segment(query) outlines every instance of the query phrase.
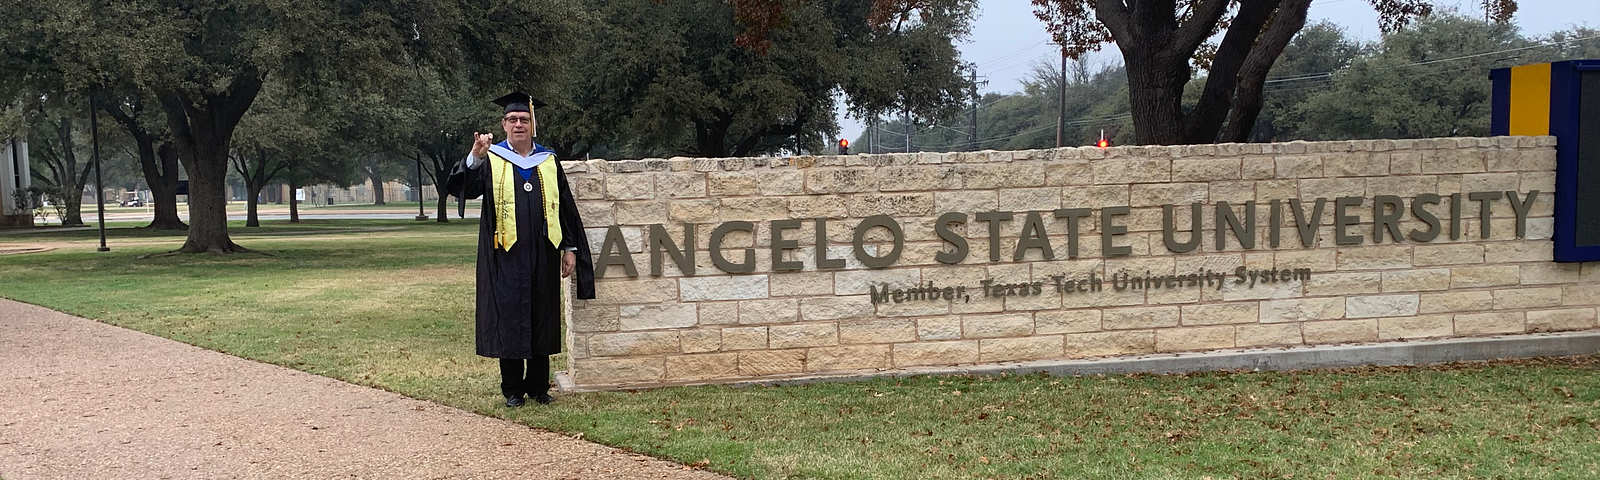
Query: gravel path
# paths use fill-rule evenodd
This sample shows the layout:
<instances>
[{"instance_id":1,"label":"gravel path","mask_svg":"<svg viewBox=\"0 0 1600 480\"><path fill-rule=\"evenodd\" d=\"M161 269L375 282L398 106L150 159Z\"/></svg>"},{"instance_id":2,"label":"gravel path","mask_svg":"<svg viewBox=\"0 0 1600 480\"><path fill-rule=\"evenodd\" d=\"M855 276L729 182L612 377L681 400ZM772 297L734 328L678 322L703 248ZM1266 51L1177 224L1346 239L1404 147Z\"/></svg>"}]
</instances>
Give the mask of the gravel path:
<instances>
[{"instance_id":1,"label":"gravel path","mask_svg":"<svg viewBox=\"0 0 1600 480\"><path fill-rule=\"evenodd\" d=\"M232 356L26 304L0 299L0 476L7 480L83 478L154 479L308 478L505 479L725 479L708 472L391 393Z\"/></svg>"}]
</instances>

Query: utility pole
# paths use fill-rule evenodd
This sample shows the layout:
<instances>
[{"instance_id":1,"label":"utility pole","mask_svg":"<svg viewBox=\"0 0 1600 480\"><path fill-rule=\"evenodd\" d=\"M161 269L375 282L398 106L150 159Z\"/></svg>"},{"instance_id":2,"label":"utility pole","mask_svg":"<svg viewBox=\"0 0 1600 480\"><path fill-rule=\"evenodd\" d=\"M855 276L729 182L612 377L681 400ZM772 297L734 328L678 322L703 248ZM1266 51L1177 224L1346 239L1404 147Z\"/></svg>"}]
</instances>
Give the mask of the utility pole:
<instances>
[{"instance_id":1,"label":"utility pole","mask_svg":"<svg viewBox=\"0 0 1600 480\"><path fill-rule=\"evenodd\" d=\"M871 154L875 153L875 149L877 133L877 116L875 115L869 122L869 128L867 138L868 144L868 148L866 153Z\"/></svg>"},{"instance_id":2,"label":"utility pole","mask_svg":"<svg viewBox=\"0 0 1600 480\"><path fill-rule=\"evenodd\" d=\"M1056 148L1064 147L1064 133L1066 118L1065 108L1066 106L1066 97L1065 93L1067 85L1066 69L1067 67L1067 58L1065 46L1062 44L1061 57L1059 98L1058 117L1058 123L1056 131Z\"/></svg>"},{"instance_id":3,"label":"utility pole","mask_svg":"<svg viewBox=\"0 0 1600 480\"><path fill-rule=\"evenodd\" d=\"M971 71L970 80L972 83L972 106L969 139L969 151L975 151L979 150L978 143L978 114L979 104L981 97L978 92L978 86L987 84L987 80L980 82L978 79L976 64L968 64Z\"/></svg>"},{"instance_id":4,"label":"utility pole","mask_svg":"<svg viewBox=\"0 0 1600 480\"><path fill-rule=\"evenodd\" d=\"M104 188L101 175L100 154L98 139L97 114L99 106L98 101L99 90L96 88L90 92L92 146L92 160L94 164L95 174L97 213L98 217L99 245L95 251L100 252L106 252L110 250L107 245L105 229L106 219L103 196Z\"/></svg>"},{"instance_id":5,"label":"utility pole","mask_svg":"<svg viewBox=\"0 0 1600 480\"><path fill-rule=\"evenodd\" d=\"M910 153L912 150L912 138L913 132L909 110L904 111L905 130L906 140L905 153Z\"/></svg>"}]
</instances>

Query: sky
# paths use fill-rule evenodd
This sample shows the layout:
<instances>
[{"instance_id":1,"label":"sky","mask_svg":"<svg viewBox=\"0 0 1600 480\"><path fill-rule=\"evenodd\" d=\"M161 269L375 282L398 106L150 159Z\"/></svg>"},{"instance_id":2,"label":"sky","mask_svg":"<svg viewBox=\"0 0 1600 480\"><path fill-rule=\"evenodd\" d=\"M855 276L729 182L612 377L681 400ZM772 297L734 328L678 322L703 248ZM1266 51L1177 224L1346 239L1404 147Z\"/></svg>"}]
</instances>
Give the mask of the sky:
<instances>
[{"instance_id":1,"label":"sky","mask_svg":"<svg viewBox=\"0 0 1600 480\"><path fill-rule=\"evenodd\" d=\"M972 34L959 48L965 61L978 64L980 79L989 82L980 88L980 92L1011 93L1021 90L1021 82L1036 61L1059 61L1041 22L1034 17L1031 2L1024 0L980 0ZM1578 25L1600 28L1600 3L1595 0L1519 0L1519 9L1512 19L1526 35L1539 35ZM1380 33L1375 12L1366 0L1314 0L1308 15L1308 24L1324 20L1343 26L1350 37L1371 41L1378 39ZM1474 0L1435 0L1436 10L1454 5L1462 13L1481 15L1481 2ZM856 139L864 129L861 121L843 116L843 103L839 107L842 138ZM1112 44L1090 57L1092 62L1120 63L1120 56Z\"/></svg>"}]
</instances>

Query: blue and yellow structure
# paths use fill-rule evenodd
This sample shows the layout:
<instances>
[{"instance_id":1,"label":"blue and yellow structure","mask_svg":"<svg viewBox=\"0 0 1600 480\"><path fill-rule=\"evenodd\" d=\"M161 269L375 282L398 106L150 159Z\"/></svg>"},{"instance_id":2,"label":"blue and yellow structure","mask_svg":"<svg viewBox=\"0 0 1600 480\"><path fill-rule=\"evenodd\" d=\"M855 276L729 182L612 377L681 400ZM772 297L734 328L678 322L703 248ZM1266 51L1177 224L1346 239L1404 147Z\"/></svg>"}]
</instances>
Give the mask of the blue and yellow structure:
<instances>
[{"instance_id":1,"label":"blue and yellow structure","mask_svg":"<svg viewBox=\"0 0 1600 480\"><path fill-rule=\"evenodd\" d=\"M1539 136L1550 135L1557 137L1557 179L1554 210L1554 260L1560 262L1600 261L1600 60L1572 60L1491 70L1492 90L1491 135Z\"/></svg>"}]
</instances>

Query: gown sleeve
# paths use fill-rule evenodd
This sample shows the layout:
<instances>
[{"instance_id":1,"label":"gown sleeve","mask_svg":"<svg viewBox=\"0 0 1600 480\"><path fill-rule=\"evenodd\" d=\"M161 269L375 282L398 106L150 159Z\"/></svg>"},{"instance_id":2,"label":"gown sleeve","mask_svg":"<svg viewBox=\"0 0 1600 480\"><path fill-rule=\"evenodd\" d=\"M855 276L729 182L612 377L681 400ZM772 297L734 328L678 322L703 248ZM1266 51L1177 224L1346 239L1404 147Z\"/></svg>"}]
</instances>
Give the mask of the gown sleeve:
<instances>
[{"instance_id":1,"label":"gown sleeve","mask_svg":"<svg viewBox=\"0 0 1600 480\"><path fill-rule=\"evenodd\" d=\"M557 167L560 199L560 220L563 238L561 245L563 250L569 247L575 247L576 259L576 296L580 299L595 299L594 274L589 243L566 176L563 168Z\"/></svg>"},{"instance_id":2,"label":"gown sleeve","mask_svg":"<svg viewBox=\"0 0 1600 480\"><path fill-rule=\"evenodd\" d=\"M469 157L456 164L446 181L446 190L458 199L458 216L464 219L464 207L466 199L475 199L484 195L485 183L483 176L487 169L474 167L482 167L483 159L477 159L477 165L468 166L471 155L469 152Z\"/></svg>"}]
</instances>

